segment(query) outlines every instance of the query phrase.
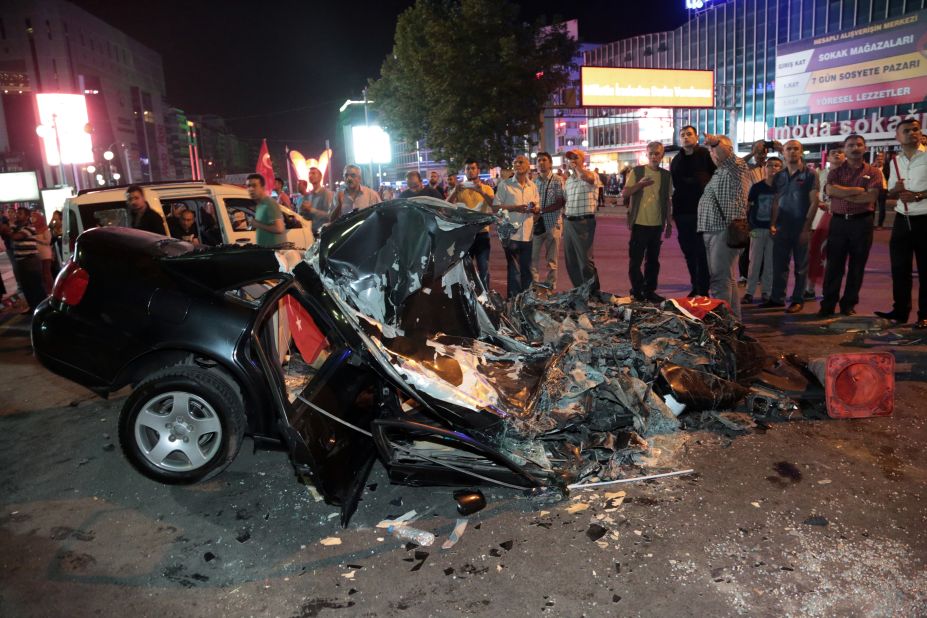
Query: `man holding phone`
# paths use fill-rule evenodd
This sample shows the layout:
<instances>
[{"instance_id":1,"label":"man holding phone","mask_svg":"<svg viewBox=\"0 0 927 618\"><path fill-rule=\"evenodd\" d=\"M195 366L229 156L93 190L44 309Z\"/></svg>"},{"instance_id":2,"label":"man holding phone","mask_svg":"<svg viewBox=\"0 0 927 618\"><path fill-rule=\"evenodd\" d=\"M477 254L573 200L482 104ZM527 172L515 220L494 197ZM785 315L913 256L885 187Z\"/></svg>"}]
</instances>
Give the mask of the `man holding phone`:
<instances>
[{"instance_id":1,"label":"man holding phone","mask_svg":"<svg viewBox=\"0 0 927 618\"><path fill-rule=\"evenodd\" d=\"M480 178L480 166L476 159L470 158L465 161L465 169L466 181L459 185L455 191L448 196L448 202L453 203L460 203L472 210L491 214L495 195L492 187L482 182ZM476 235L468 252L469 256L476 264L478 275L483 285L484 289L489 290L490 281L489 268L489 263L491 247L490 238L490 226L487 226Z\"/></svg>"},{"instance_id":2,"label":"man holding phone","mask_svg":"<svg viewBox=\"0 0 927 618\"><path fill-rule=\"evenodd\" d=\"M509 218L517 228L509 240L503 243L508 270L507 285L507 298L512 298L529 288L532 282L531 264L534 215L540 212L539 204L540 200L536 185L529 178L530 163L526 155L518 155L514 161L515 176L503 181L498 185L494 199L494 206L509 212Z\"/></svg>"},{"instance_id":3,"label":"man holding phone","mask_svg":"<svg viewBox=\"0 0 927 618\"><path fill-rule=\"evenodd\" d=\"M585 168L585 154L581 151L575 148L565 154L570 175L565 184L566 200L564 210L563 244L566 269L573 286L578 287L592 280L590 294L597 295L600 290L599 277L593 260L593 248L596 226L595 216L597 201L599 179L595 173Z\"/></svg>"},{"instance_id":4,"label":"man holding phone","mask_svg":"<svg viewBox=\"0 0 927 618\"><path fill-rule=\"evenodd\" d=\"M709 292L709 273L706 252L702 237L697 230L698 204L704 190L716 168L707 149L699 144L698 134L694 126L687 125L680 130L679 135L682 148L671 161L670 168L673 183L672 212L676 227L679 246L685 258L690 277L691 289L689 296L707 296Z\"/></svg>"}]
</instances>

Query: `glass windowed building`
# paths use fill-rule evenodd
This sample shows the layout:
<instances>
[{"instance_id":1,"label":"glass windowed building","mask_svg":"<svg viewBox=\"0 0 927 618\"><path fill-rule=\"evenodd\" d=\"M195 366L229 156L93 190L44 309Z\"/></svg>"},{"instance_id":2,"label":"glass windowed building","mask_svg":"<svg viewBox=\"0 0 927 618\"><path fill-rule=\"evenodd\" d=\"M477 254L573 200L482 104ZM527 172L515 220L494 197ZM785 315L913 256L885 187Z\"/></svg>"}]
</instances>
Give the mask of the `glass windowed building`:
<instances>
[{"instance_id":1,"label":"glass windowed building","mask_svg":"<svg viewBox=\"0 0 927 618\"><path fill-rule=\"evenodd\" d=\"M584 65L645 68L713 69L715 73L715 106L710 109L631 109L603 108L589 109L589 148L592 161L613 170L640 161L647 141L656 140L672 145L678 128L691 123L701 132L727 134L737 141L739 150L746 151L753 140L794 137L803 140L815 154L821 145L840 139L839 134L819 135L819 130L806 128L833 124L835 132L846 127L871 136L867 141L889 143L891 133L858 129L881 128L874 120L863 125L854 121L875 117L887 119L898 114L924 113L926 92L913 88L908 101L887 106L838 110L816 113L776 115L776 47L807 39L809 48L815 47L826 35L851 31L925 11L927 0L702 0L702 9L691 11L689 21L674 30L632 37L596 47L584 53ZM927 29L927 17L919 22L921 36ZM927 77L927 56L918 70Z\"/></svg>"}]
</instances>

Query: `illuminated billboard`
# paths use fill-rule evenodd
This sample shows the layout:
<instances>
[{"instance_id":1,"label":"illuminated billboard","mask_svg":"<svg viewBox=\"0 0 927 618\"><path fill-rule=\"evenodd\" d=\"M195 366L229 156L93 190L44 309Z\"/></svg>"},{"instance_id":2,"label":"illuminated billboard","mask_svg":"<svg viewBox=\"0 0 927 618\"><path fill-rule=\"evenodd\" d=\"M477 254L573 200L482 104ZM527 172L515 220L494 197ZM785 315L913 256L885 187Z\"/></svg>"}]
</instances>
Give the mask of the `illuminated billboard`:
<instances>
[{"instance_id":1,"label":"illuminated billboard","mask_svg":"<svg viewBox=\"0 0 927 618\"><path fill-rule=\"evenodd\" d=\"M391 159L391 149L389 136L380 126L374 125L367 126L361 125L352 127L354 158L353 162L357 164L381 163L389 163Z\"/></svg>"},{"instance_id":2,"label":"illuminated billboard","mask_svg":"<svg viewBox=\"0 0 927 618\"><path fill-rule=\"evenodd\" d=\"M37 131L42 140L47 164L54 167L61 163L68 164L90 163L94 161L90 134L86 130L89 120L86 102L84 95L43 93L36 95L40 126ZM58 148L59 143L61 148L60 154Z\"/></svg>"},{"instance_id":3,"label":"illuminated billboard","mask_svg":"<svg viewBox=\"0 0 927 618\"><path fill-rule=\"evenodd\" d=\"M899 18L854 29L778 46L776 58L775 116L787 116L832 112L918 102L924 99L927 85L927 10Z\"/></svg>"},{"instance_id":4,"label":"illuminated billboard","mask_svg":"<svg viewBox=\"0 0 927 618\"><path fill-rule=\"evenodd\" d=\"M36 173L32 171L26 172L16 172L0 173L0 203L7 202L35 202L39 201L40 195Z\"/></svg>"},{"instance_id":5,"label":"illuminated billboard","mask_svg":"<svg viewBox=\"0 0 927 618\"><path fill-rule=\"evenodd\" d=\"M581 94L583 106L631 107L678 107L693 108L714 106L714 72L710 71L600 67L582 66L581 71Z\"/></svg>"}]
</instances>

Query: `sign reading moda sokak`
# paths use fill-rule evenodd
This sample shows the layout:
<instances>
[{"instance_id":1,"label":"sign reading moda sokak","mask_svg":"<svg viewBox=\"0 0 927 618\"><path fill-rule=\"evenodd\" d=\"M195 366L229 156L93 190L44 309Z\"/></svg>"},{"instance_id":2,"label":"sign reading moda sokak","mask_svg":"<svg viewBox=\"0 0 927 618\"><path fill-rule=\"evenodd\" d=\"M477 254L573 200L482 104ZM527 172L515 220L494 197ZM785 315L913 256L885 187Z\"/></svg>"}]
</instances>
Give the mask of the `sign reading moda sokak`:
<instances>
[{"instance_id":1,"label":"sign reading moda sokak","mask_svg":"<svg viewBox=\"0 0 927 618\"><path fill-rule=\"evenodd\" d=\"M821 143L830 143L842 141L850 134L860 134L868 141L883 139L894 139L896 126L904 119L910 117L918 119L923 127L927 121L927 113L907 113L907 114L884 117L874 114L860 119L829 122L816 121L812 123L770 128L768 132L768 139L783 142L790 139L800 140L803 145Z\"/></svg>"},{"instance_id":2,"label":"sign reading moda sokak","mask_svg":"<svg viewBox=\"0 0 927 618\"><path fill-rule=\"evenodd\" d=\"M927 10L892 20L838 33L777 46L776 65L775 115L779 117L877 107L918 102L927 95Z\"/></svg>"}]
</instances>

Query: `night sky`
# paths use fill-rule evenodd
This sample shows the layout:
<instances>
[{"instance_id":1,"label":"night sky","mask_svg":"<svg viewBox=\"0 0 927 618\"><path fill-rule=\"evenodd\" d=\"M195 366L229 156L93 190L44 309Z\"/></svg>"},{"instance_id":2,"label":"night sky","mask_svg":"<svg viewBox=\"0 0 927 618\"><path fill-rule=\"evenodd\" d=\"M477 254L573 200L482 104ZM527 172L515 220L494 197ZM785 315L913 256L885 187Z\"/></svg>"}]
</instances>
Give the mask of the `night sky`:
<instances>
[{"instance_id":1,"label":"night sky","mask_svg":"<svg viewBox=\"0 0 927 618\"><path fill-rule=\"evenodd\" d=\"M114 3L110 0L71 0L162 55L169 103L191 113L214 113L226 118L234 131L245 139L267 137L274 151L287 144L308 154L319 153L334 129L339 107L348 98L357 98L368 77L378 77L383 58L391 50L396 17L415 0L378 0L374 2L320 2L316 0L257 2L203 0ZM523 17L530 20L542 15L579 19L581 39L585 42L606 42L638 34L675 28L685 21L684 0L602 0L561 2L545 1L521 2ZM478 67L459 67L460 71L482 70ZM449 67L434 67L445 72Z\"/></svg>"}]
</instances>

